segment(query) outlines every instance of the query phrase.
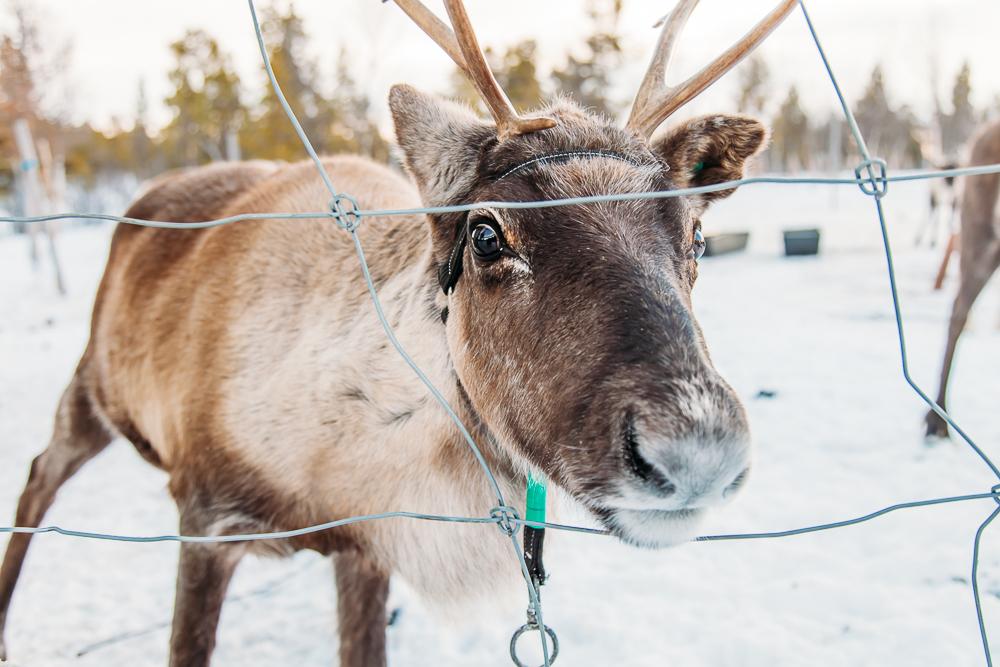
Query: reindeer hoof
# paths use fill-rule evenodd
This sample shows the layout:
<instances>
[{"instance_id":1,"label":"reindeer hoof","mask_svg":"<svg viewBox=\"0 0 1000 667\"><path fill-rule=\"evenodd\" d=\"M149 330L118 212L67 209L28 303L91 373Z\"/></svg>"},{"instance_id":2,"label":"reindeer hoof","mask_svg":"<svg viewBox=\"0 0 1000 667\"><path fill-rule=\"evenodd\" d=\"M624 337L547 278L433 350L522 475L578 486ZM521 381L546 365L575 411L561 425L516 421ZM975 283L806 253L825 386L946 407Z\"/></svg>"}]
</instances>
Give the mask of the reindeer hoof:
<instances>
[{"instance_id":1,"label":"reindeer hoof","mask_svg":"<svg viewBox=\"0 0 1000 667\"><path fill-rule=\"evenodd\" d=\"M934 440L943 440L949 438L949 429L947 424L937 413L930 411L925 418L926 430L925 434L929 444L935 444Z\"/></svg>"}]
</instances>

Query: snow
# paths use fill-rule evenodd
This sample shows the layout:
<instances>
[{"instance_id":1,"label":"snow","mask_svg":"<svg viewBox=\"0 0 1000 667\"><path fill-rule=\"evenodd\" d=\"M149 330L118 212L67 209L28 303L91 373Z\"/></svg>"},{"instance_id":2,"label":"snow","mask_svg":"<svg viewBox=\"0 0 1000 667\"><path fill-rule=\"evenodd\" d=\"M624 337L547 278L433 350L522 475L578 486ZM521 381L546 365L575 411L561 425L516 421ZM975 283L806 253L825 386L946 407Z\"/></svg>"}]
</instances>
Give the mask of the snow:
<instances>
[{"instance_id":1,"label":"snow","mask_svg":"<svg viewBox=\"0 0 1000 667\"><path fill-rule=\"evenodd\" d=\"M751 229L748 253L704 260L694 299L717 366L746 400L756 441L754 473L745 493L711 522L710 533L779 530L856 516L896 502L988 491L996 481L968 448L956 441L927 448L922 441L923 404L903 382L880 239L872 201L852 187L748 186L705 216L706 230ZM666 551L639 551L597 535L549 534L545 558L553 576L544 590L545 619L560 635L563 665L769 666L774 665L983 665L970 582L972 537L995 503L984 500L897 512L855 527L774 540L694 543ZM165 665L177 544L120 544L47 535L36 538L13 604L7 634L12 666ZM25 237L0 235L0 523L10 522L31 459L46 443L54 407L86 341L90 306L107 250L110 226L66 227L59 246L72 294L64 300L55 296L50 272L30 270ZM240 567L220 626L216 665L328 665L335 661L335 598L330 564L312 553L281 561L247 559ZM176 512L165 490L166 478L118 442L66 485L45 522L86 530L139 534L174 532ZM389 631L390 665L508 665L507 640L524 618L523 594L470 609L457 620L440 618L402 585L394 585L391 604L402 611ZM885 203L894 244L913 374L934 395L955 275L938 294L929 289L942 249L913 248L913 238L925 214L926 184L892 184ZM983 294L961 345L952 383L952 412L991 456L1000 459L997 371L1000 367L999 291L993 286ZM986 623L1000 652L1000 521L984 535L980 577ZM821 256L791 260L779 257L780 229L813 226L823 229ZM775 392L774 398L755 398L761 389Z\"/></svg>"}]
</instances>

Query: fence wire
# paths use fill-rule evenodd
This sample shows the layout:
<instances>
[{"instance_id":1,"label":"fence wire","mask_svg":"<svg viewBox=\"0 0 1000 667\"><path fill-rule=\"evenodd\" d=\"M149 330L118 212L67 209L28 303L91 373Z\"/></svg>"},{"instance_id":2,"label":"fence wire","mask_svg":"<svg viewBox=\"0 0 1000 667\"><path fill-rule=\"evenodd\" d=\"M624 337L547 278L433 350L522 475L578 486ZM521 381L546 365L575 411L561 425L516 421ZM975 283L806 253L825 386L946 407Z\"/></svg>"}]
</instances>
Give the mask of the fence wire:
<instances>
[{"instance_id":1,"label":"fence wire","mask_svg":"<svg viewBox=\"0 0 1000 667\"><path fill-rule=\"evenodd\" d=\"M494 524L511 539L514 554L526 583L531 608L539 628L546 630L538 589L529 574L524 555L516 537L518 529L524 526L608 536L608 530L549 522L528 521L521 518L513 507L507 505L499 484L476 443L452 407L403 347L384 313L357 232L365 218L466 212L477 208L526 209L689 196L756 184L809 185L853 185L874 200L885 254L890 295L893 308L904 380L928 406L945 420L1000 481L1000 469L966 431L914 381L910 373L905 334L892 251L882 201L890 183L1000 173L1000 164L889 175L886 162L871 155L862 133L840 87L803 0L798 4L862 159L851 178L799 177L752 177L701 187L670 190L611 194L525 202L487 201L457 205L400 209L362 209L350 194L338 192L323 164L286 99L273 72L253 0L247 2L261 57L273 90L331 196L328 210L315 212L243 214L194 223L146 220L112 215L85 213L65 213L28 217L0 217L0 222L37 223L65 219L101 220L166 229L201 229L253 220L329 220L350 235L375 312L389 341L454 423L489 481L496 503L486 516L466 517L399 511L351 517L292 530L211 536L173 534L146 536L127 535L76 530L53 525L40 527L0 526L0 533L55 534L79 538L128 542L218 543L286 539L366 521L403 519L470 524ZM707 542L782 538L857 525L899 510L991 499L998 505L978 527L973 541L971 579L975 609L987 667L993 666L988 634L985 626L978 579L981 539L987 527L1000 513L1000 482L986 492L904 502L885 507L859 517L779 531L700 536L694 541ZM544 667L549 667L554 658L546 631L539 631Z\"/></svg>"}]
</instances>

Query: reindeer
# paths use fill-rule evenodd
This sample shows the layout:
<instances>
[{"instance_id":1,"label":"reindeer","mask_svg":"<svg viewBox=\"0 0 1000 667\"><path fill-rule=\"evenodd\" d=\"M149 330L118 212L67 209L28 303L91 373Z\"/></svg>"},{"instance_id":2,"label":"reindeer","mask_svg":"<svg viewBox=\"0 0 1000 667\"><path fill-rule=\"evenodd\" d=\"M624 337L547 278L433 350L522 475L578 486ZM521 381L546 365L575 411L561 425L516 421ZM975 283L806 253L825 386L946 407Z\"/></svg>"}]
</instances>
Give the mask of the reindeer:
<instances>
[{"instance_id":1,"label":"reindeer","mask_svg":"<svg viewBox=\"0 0 1000 667\"><path fill-rule=\"evenodd\" d=\"M926 220L919 230L915 239L915 245L919 246L926 239L931 248L935 247L939 236L942 220L950 238L954 233L954 224L957 216L959 196L957 189L957 179L953 176L947 176L939 179L932 179L929 184L928 203L928 212ZM957 168L961 165L954 161L935 161L932 166L936 169L949 170Z\"/></svg>"},{"instance_id":2,"label":"reindeer","mask_svg":"<svg viewBox=\"0 0 1000 667\"><path fill-rule=\"evenodd\" d=\"M947 387L958 340L964 328L975 300L1000 265L1000 225L996 213L998 193L1000 189L1000 175L989 174L966 178L962 191L959 240L959 261L960 283L951 313L937 399L938 406L946 410ZM972 141L969 167L1000 163L1000 122L994 122L981 129ZM931 409L926 416L926 434L931 437L947 437L949 433L948 424Z\"/></svg>"},{"instance_id":3,"label":"reindeer","mask_svg":"<svg viewBox=\"0 0 1000 667\"><path fill-rule=\"evenodd\" d=\"M954 246L955 226L958 210L959 193L957 179L952 176L929 180L928 207L928 214L918 229L913 243L918 247L926 240L931 248L935 247L939 236L942 221L948 234L948 242L949 248ZM921 154L935 169L946 170L957 169L960 165L954 156L948 156L942 147L941 128L939 123L935 123L933 127L925 128L913 132L919 144ZM940 118L941 112L935 95L936 118ZM946 263L951 250L945 252ZM936 284L935 289L940 289Z\"/></svg>"},{"instance_id":4,"label":"reindeer","mask_svg":"<svg viewBox=\"0 0 1000 667\"><path fill-rule=\"evenodd\" d=\"M930 184L930 210L927 225L931 248L935 247L938 234L938 222L942 209L945 215L946 225L948 236L939 266L934 278L933 287L935 291L942 289L947 273L951 258L955 251L958 244L958 231L956 223L960 198L957 178L953 176L947 176L941 179L931 179ZM960 165L955 162L946 162L940 168L946 170L957 169ZM921 240L921 234L918 232L916 243L919 247Z\"/></svg>"},{"instance_id":5,"label":"reindeer","mask_svg":"<svg viewBox=\"0 0 1000 667\"><path fill-rule=\"evenodd\" d=\"M492 498L487 481L453 426L380 336L349 236L328 220L246 223L191 231L118 226L95 304L90 341L58 407L51 443L34 461L15 516L18 526L37 526L63 483L120 434L150 463L166 471L184 534L217 536L280 530L393 509L482 516ZM528 473L544 476L623 541L643 547L667 547L692 538L706 512L740 490L750 467L750 435L740 398L714 368L692 308L691 294L704 244L699 220L706 207L732 190L675 198L532 209L367 218L359 231L385 311L400 340L470 428L506 497L523 498ZM336 156L322 161L334 183L370 210L479 201L521 201L704 186L737 179L767 139L764 125L749 117L709 114L652 136L667 117L722 76L771 32L796 5L785 0L717 59L675 88L663 80L676 39L698 0L683 0L668 18L624 130L565 99L523 117L516 112L490 72L461 0L445 0L452 29L416 0L396 2L470 77L494 118L486 123L462 107L396 84L388 96L396 134L411 180L365 158ZM386 598L391 575L445 604L512 581L519 573L505 533L481 527L394 521L361 523L281 541L181 545L170 653L173 667L208 665L227 584L247 552L286 555L303 548L334 556L342 666L385 665ZM311 163L222 163L160 177L127 211L128 217L193 222L239 213L312 211L329 204L329 195ZM12 534L0 572L1 631L31 536Z\"/></svg>"}]
</instances>

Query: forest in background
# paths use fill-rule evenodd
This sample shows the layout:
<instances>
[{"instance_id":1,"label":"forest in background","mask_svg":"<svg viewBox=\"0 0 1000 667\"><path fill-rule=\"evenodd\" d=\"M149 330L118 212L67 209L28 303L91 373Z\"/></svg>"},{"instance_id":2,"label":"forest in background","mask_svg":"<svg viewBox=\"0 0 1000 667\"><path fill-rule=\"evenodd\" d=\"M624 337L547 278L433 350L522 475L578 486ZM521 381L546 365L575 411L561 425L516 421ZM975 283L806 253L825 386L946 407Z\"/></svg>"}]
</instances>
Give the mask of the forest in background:
<instances>
[{"instance_id":1,"label":"forest in background","mask_svg":"<svg viewBox=\"0 0 1000 667\"><path fill-rule=\"evenodd\" d=\"M19 162L11 130L16 119L27 119L35 138L44 138L66 165L67 179L87 185L102 177L126 174L142 179L166 170L226 159L302 159L303 150L260 66L256 82L241 82L231 58L212 35L200 29L189 29L171 44L170 94L163 100L171 119L161 130L149 129L148 100L140 81L134 120L105 130L71 123L45 103L45 85L57 74L58 64L71 56L72 46L48 40L40 13L25 0L8 0L0 9L9 13L13 28L0 36L0 194L11 189ZM371 119L370 102L342 50L332 83L321 80L319 64L310 56L310 35L293 3L280 8L266 7L262 13L262 26L275 74L304 128L320 153L360 153L384 162L390 159L390 140ZM536 64L537 41L525 40L500 50L487 47L487 54L498 79L518 108L528 109L559 93L615 118L627 112L627 100L613 98L611 78L628 58L618 26L624 0L588 0L589 31L552 71L540 71ZM976 126L1000 110L1000 95L990 109L976 109L971 101L970 68L967 63L955 74L947 106L937 104L931 118L919 118L911 108L890 98L882 66L874 66L864 94L853 109L873 152L899 167L938 165L956 159ZM772 81L770 63L757 55L742 63L734 73L738 92L731 109L769 120L773 139L757 168L773 172L813 170L834 171L857 162L848 130L839 112L832 111L822 118L811 117L801 106L795 85L779 91ZM476 93L457 69L451 76L449 90L437 91L481 109ZM255 97L248 90L265 91Z\"/></svg>"}]
</instances>

